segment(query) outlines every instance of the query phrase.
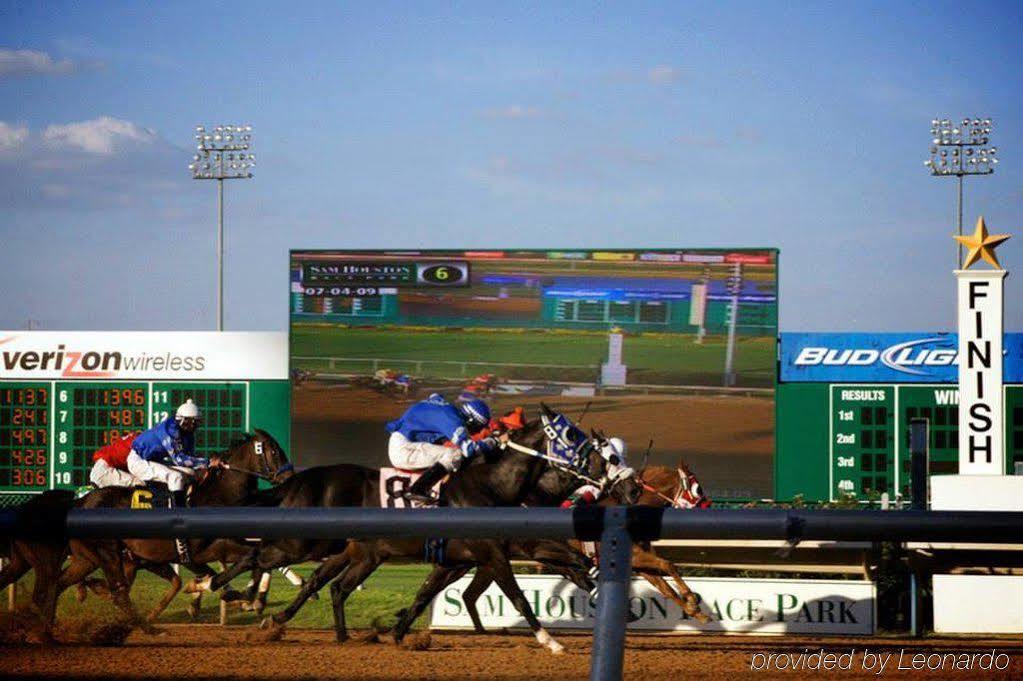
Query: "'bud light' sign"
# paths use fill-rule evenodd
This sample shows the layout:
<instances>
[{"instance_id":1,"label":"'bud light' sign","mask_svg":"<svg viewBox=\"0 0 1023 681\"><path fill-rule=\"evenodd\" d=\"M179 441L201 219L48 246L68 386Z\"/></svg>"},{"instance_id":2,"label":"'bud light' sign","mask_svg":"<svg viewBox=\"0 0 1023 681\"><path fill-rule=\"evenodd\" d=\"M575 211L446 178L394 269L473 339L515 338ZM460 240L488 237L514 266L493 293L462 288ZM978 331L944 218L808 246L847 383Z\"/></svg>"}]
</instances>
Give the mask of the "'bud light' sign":
<instances>
[{"instance_id":1,"label":"'bud light' sign","mask_svg":"<svg viewBox=\"0 0 1023 681\"><path fill-rule=\"evenodd\" d=\"M780 381L785 382L858 382L900 383L954 383L958 381L958 336L953 333L882 333L874 334L852 333L782 333L780 347ZM1003 373L1005 383L1023 383L1023 333L1005 334Z\"/></svg>"}]
</instances>

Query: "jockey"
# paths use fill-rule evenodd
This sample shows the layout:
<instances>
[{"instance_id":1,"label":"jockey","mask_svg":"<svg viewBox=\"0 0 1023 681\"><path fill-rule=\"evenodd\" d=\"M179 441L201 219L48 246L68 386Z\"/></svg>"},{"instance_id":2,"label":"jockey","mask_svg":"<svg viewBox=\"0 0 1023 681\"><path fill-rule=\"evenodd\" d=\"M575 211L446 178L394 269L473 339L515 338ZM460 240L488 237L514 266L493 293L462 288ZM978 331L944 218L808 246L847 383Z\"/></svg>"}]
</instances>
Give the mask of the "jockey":
<instances>
[{"instance_id":1,"label":"jockey","mask_svg":"<svg viewBox=\"0 0 1023 681\"><path fill-rule=\"evenodd\" d=\"M94 464L90 472L90 482L97 488L113 486L133 487L143 485L143 482L128 472L127 461L134 440L139 433L135 432L127 434L115 440L97 451L93 455Z\"/></svg>"},{"instance_id":2,"label":"jockey","mask_svg":"<svg viewBox=\"0 0 1023 681\"><path fill-rule=\"evenodd\" d=\"M606 440L599 450L600 455L607 461L609 470L615 478L632 475L633 471L628 468L626 457L627 449L625 442L621 438L613 437ZM570 508L594 503L599 500L602 490L591 483L585 483L578 488L561 504L561 508Z\"/></svg>"},{"instance_id":3,"label":"jockey","mask_svg":"<svg viewBox=\"0 0 1023 681\"><path fill-rule=\"evenodd\" d=\"M389 459L394 467L411 470L428 469L405 494L405 499L432 502L430 492L433 486L446 475L461 468L463 461L496 448L498 440L488 437L477 441L471 437L490 423L490 410L484 401L476 399L466 401L454 406L440 395L436 393L413 405L402 416L386 425L387 431L391 433L388 449ZM454 447L443 446L449 441Z\"/></svg>"},{"instance_id":4,"label":"jockey","mask_svg":"<svg viewBox=\"0 0 1023 681\"><path fill-rule=\"evenodd\" d=\"M172 494L170 501L170 507L185 505L186 476L193 476L195 469L220 466L219 458L206 459L195 455L194 434L199 424L201 416L198 408L190 398L177 409L175 416L167 418L135 438L126 459L127 470L142 481L156 481L165 483Z\"/></svg>"}]
</instances>

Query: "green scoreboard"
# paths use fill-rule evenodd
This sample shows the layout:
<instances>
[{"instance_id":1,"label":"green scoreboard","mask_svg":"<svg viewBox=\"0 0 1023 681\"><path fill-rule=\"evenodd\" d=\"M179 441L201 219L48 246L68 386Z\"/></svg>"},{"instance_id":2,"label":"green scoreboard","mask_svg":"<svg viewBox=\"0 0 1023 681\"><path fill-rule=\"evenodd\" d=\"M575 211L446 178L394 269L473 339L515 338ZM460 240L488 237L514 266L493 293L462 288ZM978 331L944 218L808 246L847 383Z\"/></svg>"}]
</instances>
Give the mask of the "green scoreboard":
<instances>
[{"instance_id":1,"label":"green scoreboard","mask_svg":"<svg viewBox=\"0 0 1023 681\"><path fill-rule=\"evenodd\" d=\"M68 382L2 381L0 385L0 492L38 492L48 489L74 489L88 484L93 452L124 435L145 429L171 415L186 398L192 398L202 411L202 426L196 434L196 450L204 456L225 451L234 440L255 426L278 432L287 432L287 386L245 381L203 382ZM284 410L284 420L272 411L275 404Z\"/></svg>"},{"instance_id":2,"label":"green scoreboard","mask_svg":"<svg viewBox=\"0 0 1023 681\"><path fill-rule=\"evenodd\" d=\"M863 501L887 493L891 499L911 496L910 421L921 417L928 422L928 474L953 474L958 472L959 391L954 382L925 382L929 378L948 379L957 372L954 352L947 355L956 337L938 334L782 334L780 377L776 395L776 421L775 498L785 501L799 494L812 501L834 501L852 495ZM1017 463L1023 463L1023 385L1007 382L1017 380L1012 354L1018 351L1016 334L1008 334L1003 422L1006 452L1005 474L1014 475ZM875 375L894 380L890 382L858 380Z\"/></svg>"},{"instance_id":3,"label":"green scoreboard","mask_svg":"<svg viewBox=\"0 0 1023 681\"><path fill-rule=\"evenodd\" d=\"M223 452L244 433L256 427L269 431L288 449L290 434L290 408L285 334L65 334L21 332L14 338L28 348L15 351L0 343L0 367L17 366L23 374L36 369L49 347L54 355L64 349L58 372L83 377L34 380L6 378L0 370L0 495L17 497L50 489L75 489L87 485L95 451L124 435L144 430L173 414L178 406L190 397L202 410L202 425L196 435L196 451L204 456ZM130 349L146 339L149 347L171 344L174 349L186 342L193 354L183 355L196 360L190 373L243 376L254 373L265 377L248 380L171 380L123 379ZM77 352L76 372L67 370L73 341L85 345L84 337L91 344L102 343L120 350L93 353L99 358L87 365L89 352ZM265 353L280 350L280 359L271 358L272 369L267 371ZM169 352L160 357L168 367L179 354ZM160 370L151 363L138 373L159 374ZM107 356L120 358L117 366L112 358L104 367L102 358Z\"/></svg>"}]
</instances>

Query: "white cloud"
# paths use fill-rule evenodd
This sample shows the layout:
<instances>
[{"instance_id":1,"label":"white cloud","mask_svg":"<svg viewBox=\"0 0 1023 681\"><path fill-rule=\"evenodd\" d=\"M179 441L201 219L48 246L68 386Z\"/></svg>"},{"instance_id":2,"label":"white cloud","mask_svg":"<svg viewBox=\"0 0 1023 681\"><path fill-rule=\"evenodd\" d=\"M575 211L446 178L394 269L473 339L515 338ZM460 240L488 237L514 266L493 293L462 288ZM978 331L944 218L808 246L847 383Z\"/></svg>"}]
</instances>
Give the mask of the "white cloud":
<instances>
[{"instance_id":1,"label":"white cloud","mask_svg":"<svg viewBox=\"0 0 1023 681\"><path fill-rule=\"evenodd\" d=\"M29 133L28 128L24 126L15 126L0 120L0 153L17 149L27 140Z\"/></svg>"},{"instance_id":2,"label":"white cloud","mask_svg":"<svg viewBox=\"0 0 1023 681\"><path fill-rule=\"evenodd\" d=\"M517 105L511 105L506 107L489 109L484 113L490 118L507 119L515 120L516 119L532 119L539 118L542 114L541 110L536 107Z\"/></svg>"},{"instance_id":3,"label":"white cloud","mask_svg":"<svg viewBox=\"0 0 1023 681\"><path fill-rule=\"evenodd\" d=\"M128 145L146 145L154 143L159 138L153 130L141 127L131 122L104 116L93 120L49 126L43 131L42 136L44 143L53 148L68 148L94 154L108 156Z\"/></svg>"},{"instance_id":4,"label":"white cloud","mask_svg":"<svg viewBox=\"0 0 1023 681\"><path fill-rule=\"evenodd\" d=\"M31 50L22 50L0 49L0 76L57 75L66 75L75 72L78 68L77 64L67 59L56 60L46 52Z\"/></svg>"},{"instance_id":5,"label":"white cloud","mask_svg":"<svg viewBox=\"0 0 1023 681\"><path fill-rule=\"evenodd\" d=\"M660 84L669 84L680 80L684 75L682 70L676 67L668 65L658 65L650 68L646 75L648 80L653 83Z\"/></svg>"},{"instance_id":6,"label":"white cloud","mask_svg":"<svg viewBox=\"0 0 1023 681\"><path fill-rule=\"evenodd\" d=\"M191 180L183 165L184 150L170 144L154 131L128 121L106 116L92 120L55 124L39 131L0 122L0 204L9 209L43 210L52 209L105 209L128 205L157 205L182 192Z\"/></svg>"}]
</instances>

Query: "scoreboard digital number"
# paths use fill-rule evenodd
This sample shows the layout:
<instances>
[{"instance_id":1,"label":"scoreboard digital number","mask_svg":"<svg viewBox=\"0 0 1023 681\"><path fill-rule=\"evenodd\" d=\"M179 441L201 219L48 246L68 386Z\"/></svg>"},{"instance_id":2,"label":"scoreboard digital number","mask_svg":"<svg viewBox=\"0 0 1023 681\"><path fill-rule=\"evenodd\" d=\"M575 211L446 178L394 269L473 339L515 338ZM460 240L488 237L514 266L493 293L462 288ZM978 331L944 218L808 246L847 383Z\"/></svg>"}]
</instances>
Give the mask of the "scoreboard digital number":
<instances>
[{"instance_id":1,"label":"scoreboard digital number","mask_svg":"<svg viewBox=\"0 0 1023 681\"><path fill-rule=\"evenodd\" d=\"M222 452L249 427L248 383L244 382L81 382L42 381L38 382L0 382L0 492L11 493L38 492L53 488L72 489L87 485L94 451L127 434L143 430L169 416L187 398L193 399L203 412L203 422L196 439L196 451L203 455Z\"/></svg>"},{"instance_id":2,"label":"scoreboard digital number","mask_svg":"<svg viewBox=\"0 0 1023 681\"><path fill-rule=\"evenodd\" d=\"M45 490L48 485L48 479L51 436L51 391L49 385L40 385L25 383L8 383L0 391L0 487L28 491Z\"/></svg>"},{"instance_id":3,"label":"scoreboard digital number","mask_svg":"<svg viewBox=\"0 0 1023 681\"><path fill-rule=\"evenodd\" d=\"M852 493L862 500L887 492L893 500L897 494L909 499L911 492L911 453L909 448L911 418L925 418L928 423L928 474L953 474L958 472L958 391L955 385L894 384L888 385L875 384L855 385L830 385L830 497L833 501ZM1011 474L1016 463L1023 463L1023 387L1005 386L1006 474Z\"/></svg>"}]
</instances>

